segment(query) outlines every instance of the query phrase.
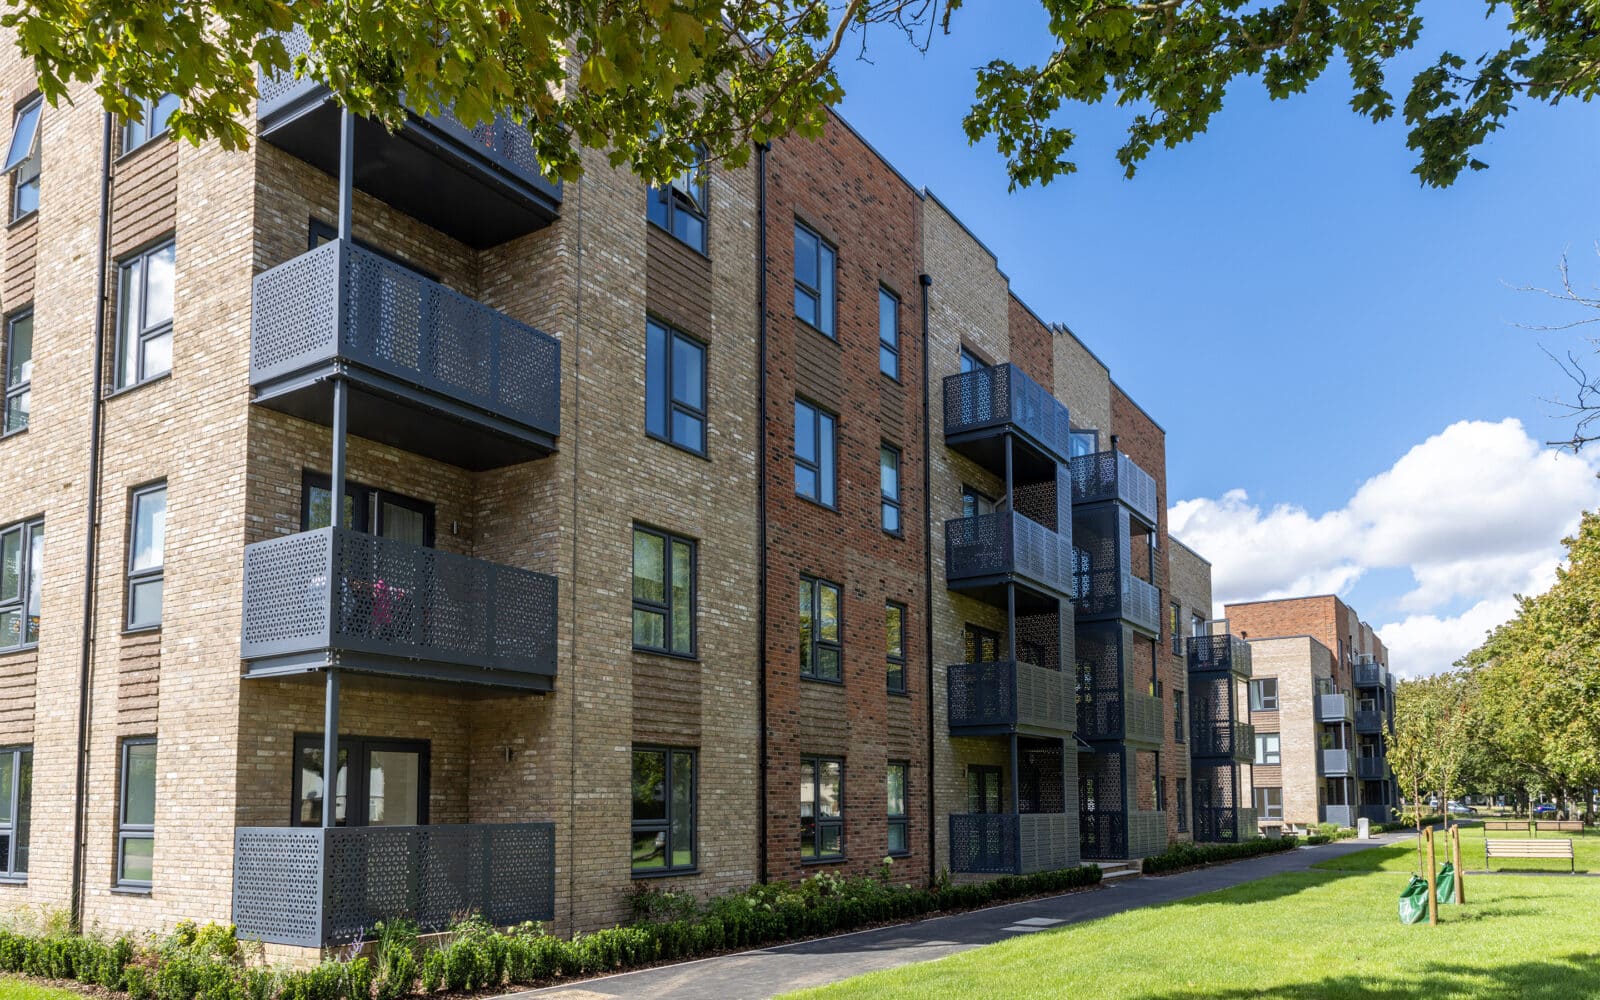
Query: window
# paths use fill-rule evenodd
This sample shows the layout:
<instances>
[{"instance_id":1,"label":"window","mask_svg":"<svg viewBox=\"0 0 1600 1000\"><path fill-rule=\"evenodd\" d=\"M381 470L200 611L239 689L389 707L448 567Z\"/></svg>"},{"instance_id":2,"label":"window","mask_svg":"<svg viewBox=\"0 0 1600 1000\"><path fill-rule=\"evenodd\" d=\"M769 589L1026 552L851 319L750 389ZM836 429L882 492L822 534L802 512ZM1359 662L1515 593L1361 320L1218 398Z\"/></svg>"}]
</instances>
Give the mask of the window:
<instances>
[{"instance_id":1,"label":"window","mask_svg":"<svg viewBox=\"0 0 1600 1000\"><path fill-rule=\"evenodd\" d=\"M1175 802L1177 813L1177 832L1186 832L1188 828L1188 783L1186 778L1176 778L1175 783Z\"/></svg>"},{"instance_id":2,"label":"window","mask_svg":"<svg viewBox=\"0 0 1600 1000\"><path fill-rule=\"evenodd\" d=\"M1180 630L1181 611L1178 603L1174 602L1169 605L1168 629L1171 652L1176 655L1181 655L1183 651Z\"/></svg>"},{"instance_id":3,"label":"window","mask_svg":"<svg viewBox=\"0 0 1600 1000\"><path fill-rule=\"evenodd\" d=\"M835 279L836 257L834 249L812 230L797 221L795 228L794 246L795 286L794 307L796 316L829 337L835 337Z\"/></svg>"},{"instance_id":4,"label":"window","mask_svg":"<svg viewBox=\"0 0 1600 1000\"><path fill-rule=\"evenodd\" d=\"M900 450L888 445L880 445L881 522L883 530L891 535L900 536L902 532L901 525Z\"/></svg>"},{"instance_id":5,"label":"window","mask_svg":"<svg viewBox=\"0 0 1600 1000\"><path fill-rule=\"evenodd\" d=\"M837 758L803 757L801 763L800 813L801 817L801 861L812 861L842 858L844 854L842 804L843 761Z\"/></svg>"},{"instance_id":6,"label":"window","mask_svg":"<svg viewBox=\"0 0 1600 1000\"><path fill-rule=\"evenodd\" d=\"M906 656L905 605L890 600L886 606L887 689L890 693L906 693Z\"/></svg>"},{"instance_id":7,"label":"window","mask_svg":"<svg viewBox=\"0 0 1600 1000\"><path fill-rule=\"evenodd\" d=\"M345 486L344 525L350 529L422 547L433 547L435 510L432 504L419 499L347 481ZM302 530L309 531L327 527L331 524L331 482L328 476L304 470L302 478Z\"/></svg>"},{"instance_id":8,"label":"window","mask_svg":"<svg viewBox=\"0 0 1600 1000\"><path fill-rule=\"evenodd\" d=\"M156 768L156 740L152 737L124 739L121 750L121 777L117 853L116 881L119 886L149 888L153 879L153 845L155 824Z\"/></svg>"},{"instance_id":9,"label":"window","mask_svg":"<svg viewBox=\"0 0 1600 1000\"><path fill-rule=\"evenodd\" d=\"M959 350L959 371L963 374L989 367L987 363L970 350L963 346Z\"/></svg>"},{"instance_id":10,"label":"window","mask_svg":"<svg viewBox=\"0 0 1600 1000\"><path fill-rule=\"evenodd\" d=\"M1278 692L1278 683L1276 678L1265 678L1250 681L1250 706L1253 711L1279 711Z\"/></svg>"},{"instance_id":11,"label":"window","mask_svg":"<svg viewBox=\"0 0 1600 1000\"><path fill-rule=\"evenodd\" d=\"M336 826L412 826L428 823L430 745L428 741L340 735L338 742L338 759L334 786ZM291 825L320 827L325 796L323 761L323 733L297 733L294 738L293 813ZM352 775L350 760L358 762Z\"/></svg>"},{"instance_id":12,"label":"window","mask_svg":"<svg viewBox=\"0 0 1600 1000\"><path fill-rule=\"evenodd\" d=\"M1190 635L1194 637L1202 637L1206 635L1206 619L1202 616L1198 614L1191 614L1191 620Z\"/></svg>"},{"instance_id":13,"label":"window","mask_svg":"<svg viewBox=\"0 0 1600 1000\"><path fill-rule=\"evenodd\" d=\"M140 111L139 120L125 119L123 125L121 150L124 155L166 132L171 114L179 107L179 100L175 94L165 94L156 99L144 98L139 101Z\"/></svg>"},{"instance_id":14,"label":"window","mask_svg":"<svg viewBox=\"0 0 1600 1000\"><path fill-rule=\"evenodd\" d=\"M1281 787L1256 787L1254 791L1255 808L1259 819L1283 819L1282 791Z\"/></svg>"},{"instance_id":15,"label":"window","mask_svg":"<svg viewBox=\"0 0 1600 1000\"><path fill-rule=\"evenodd\" d=\"M1001 652L1000 637L997 632L970 624L965 624L963 633L964 643L964 662L968 664L1001 662Z\"/></svg>"},{"instance_id":16,"label":"window","mask_svg":"<svg viewBox=\"0 0 1600 1000\"><path fill-rule=\"evenodd\" d=\"M905 762L889 762L887 769L887 815L888 853L892 856L909 855L908 819L906 802L909 765Z\"/></svg>"},{"instance_id":17,"label":"window","mask_svg":"<svg viewBox=\"0 0 1600 1000\"><path fill-rule=\"evenodd\" d=\"M17 109L12 136L3 170L13 176L11 207L11 218L14 222L36 211L39 205L41 163L39 135L40 118L42 110L42 98L36 96Z\"/></svg>"},{"instance_id":18,"label":"window","mask_svg":"<svg viewBox=\"0 0 1600 1000\"><path fill-rule=\"evenodd\" d=\"M38 645L40 626L40 581L44 532L42 518L0 529L0 652Z\"/></svg>"},{"instance_id":19,"label":"window","mask_svg":"<svg viewBox=\"0 0 1600 1000\"><path fill-rule=\"evenodd\" d=\"M30 747L0 749L0 867L0 880L20 880L28 870L29 839L31 812L32 751Z\"/></svg>"},{"instance_id":20,"label":"window","mask_svg":"<svg viewBox=\"0 0 1600 1000\"><path fill-rule=\"evenodd\" d=\"M683 173L674 178L664 187L650 186L648 190L647 215L649 221L670 233L680 241L703 254L707 252L708 177L705 148L696 146L696 161Z\"/></svg>"},{"instance_id":21,"label":"window","mask_svg":"<svg viewBox=\"0 0 1600 1000\"><path fill-rule=\"evenodd\" d=\"M962 518L968 518L982 516L994 513L996 508L995 500L973 487L964 483L962 497Z\"/></svg>"},{"instance_id":22,"label":"window","mask_svg":"<svg viewBox=\"0 0 1600 1000\"><path fill-rule=\"evenodd\" d=\"M631 867L635 875L663 874L690 871L696 869L695 838L695 752L685 749L635 747L632 756L632 792Z\"/></svg>"},{"instance_id":23,"label":"window","mask_svg":"<svg viewBox=\"0 0 1600 1000\"><path fill-rule=\"evenodd\" d=\"M1098 450L1098 430L1092 430L1079 431L1075 430L1070 432L1069 443L1070 457L1075 458L1095 454Z\"/></svg>"},{"instance_id":24,"label":"window","mask_svg":"<svg viewBox=\"0 0 1600 1000\"><path fill-rule=\"evenodd\" d=\"M1174 689L1174 742L1182 745L1185 741L1185 728L1187 720L1185 709L1185 691Z\"/></svg>"},{"instance_id":25,"label":"window","mask_svg":"<svg viewBox=\"0 0 1600 1000\"><path fill-rule=\"evenodd\" d=\"M163 578L166 501L166 487L164 483L134 491L132 498L126 624L129 629L153 628L161 625L163 598Z\"/></svg>"},{"instance_id":26,"label":"window","mask_svg":"<svg viewBox=\"0 0 1600 1000\"><path fill-rule=\"evenodd\" d=\"M967 782L968 812L974 814L997 814L1003 811L1004 799L1002 787L1002 771L998 765L968 765L966 774Z\"/></svg>"},{"instance_id":27,"label":"window","mask_svg":"<svg viewBox=\"0 0 1600 1000\"><path fill-rule=\"evenodd\" d=\"M795 484L797 494L830 508L836 506L836 421L832 415L797 398L795 405Z\"/></svg>"},{"instance_id":28,"label":"window","mask_svg":"<svg viewBox=\"0 0 1600 1000\"><path fill-rule=\"evenodd\" d=\"M695 541L636 525L633 534L633 643L635 649L691 657L696 653L695 607Z\"/></svg>"},{"instance_id":29,"label":"window","mask_svg":"<svg viewBox=\"0 0 1600 1000\"><path fill-rule=\"evenodd\" d=\"M898 324L900 304L899 298L886 289L879 287L879 310L880 372L896 380L900 379L899 328Z\"/></svg>"},{"instance_id":30,"label":"window","mask_svg":"<svg viewBox=\"0 0 1600 1000\"><path fill-rule=\"evenodd\" d=\"M1281 746L1279 733L1264 733L1256 735L1254 764L1258 765L1277 766L1281 764Z\"/></svg>"},{"instance_id":31,"label":"window","mask_svg":"<svg viewBox=\"0 0 1600 1000\"><path fill-rule=\"evenodd\" d=\"M801 677L836 682L842 682L841 612L843 592L838 585L814 578L802 576L800 588Z\"/></svg>"},{"instance_id":32,"label":"window","mask_svg":"<svg viewBox=\"0 0 1600 1000\"><path fill-rule=\"evenodd\" d=\"M12 317L7 324L5 347L4 415L0 419L0 434L11 434L25 430L28 425L31 406L31 372L33 365L33 312L29 310Z\"/></svg>"},{"instance_id":33,"label":"window","mask_svg":"<svg viewBox=\"0 0 1600 1000\"><path fill-rule=\"evenodd\" d=\"M170 241L120 263L118 275L117 334L118 344L115 385L120 390L169 373L171 367L175 253L175 244Z\"/></svg>"},{"instance_id":34,"label":"window","mask_svg":"<svg viewBox=\"0 0 1600 1000\"><path fill-rule=\"evenodd\" d=\"M647 323L646 366L646 430L648 435L703 456L706 452L706 345L651 319Z\"/></svg>"}]
</instances>

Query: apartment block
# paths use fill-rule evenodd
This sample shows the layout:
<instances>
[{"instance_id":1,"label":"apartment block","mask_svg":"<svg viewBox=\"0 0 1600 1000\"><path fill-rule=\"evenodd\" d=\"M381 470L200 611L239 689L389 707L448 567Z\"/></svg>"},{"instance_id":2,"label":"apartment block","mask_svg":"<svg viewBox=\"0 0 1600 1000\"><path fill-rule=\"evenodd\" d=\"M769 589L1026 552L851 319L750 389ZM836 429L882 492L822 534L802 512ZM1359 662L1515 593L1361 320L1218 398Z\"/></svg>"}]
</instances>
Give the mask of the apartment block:
<instances>
[{"instance_id":1,"label":"apartment block","mask_svg":"<svg viewBox=\"0 0 1600 1000\"><path fill-rule=\"evenodd\" d=\"M1325 821L1350 826L1362 817L1375 823L1389 820L1398 800L1393 775L1387 763L1387 735L1393 724L1395 682L1388 665L1388 652L1371 627L1337 596L1321 596L1229 604L1226 609L1228 626L1249 643L1253 665L1249 697L1256 744L1254 766L1256 806L1262 826L1303 826Z\"/></svg>"},{"instance_id":2,"label":"apartment block","mask_svg":"<svg viewBox=\"0 0 1600 1000\"><path fill-rule=\"evenodd\" d=\"M19 788L0 912L57 911L106 930L163 928L180 919L231 921L284 957L302 959L400 914L433 929L472 909L498 924L539 919L566 933L626 920L631 892L650 885L708 895L766 880L875 871L887 856L900 882L980 878L1156 854L1174 840L1250 836L1241 698L1195 692L1240 690L1250 659L1212 633L1209 564L1167 536L1165 433L1069 328L1044 321L1014 294L997 258L968 226L834 115L818 140L780 139L736 172L708 162L658 188L588 152L581 180L555 185L540 175L519 125L413 113L396 133L346 116L310 82L264 78L248 151L178 145L163 133L172 100L151 104L145 123L109 119L86 90L76 103L44 107L14 50L0 65L12 101L0 307L4 316L0 508L0 760Z\"/></svg>"}]
</instances>

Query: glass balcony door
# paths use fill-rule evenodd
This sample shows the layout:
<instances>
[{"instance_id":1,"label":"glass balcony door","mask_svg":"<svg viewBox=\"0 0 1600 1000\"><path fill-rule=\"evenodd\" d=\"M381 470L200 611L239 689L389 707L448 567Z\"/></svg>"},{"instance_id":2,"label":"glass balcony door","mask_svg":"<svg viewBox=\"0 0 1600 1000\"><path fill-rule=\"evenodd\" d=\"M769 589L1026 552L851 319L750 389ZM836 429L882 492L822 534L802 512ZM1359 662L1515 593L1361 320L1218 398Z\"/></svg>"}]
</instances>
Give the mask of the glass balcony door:
<instances>
[{"instance_id":1,"label":"glass balcony door","mask_svg":"<svg viewBox=\"0 0 1600 1000\"><path fill-rule=\"evenodd\" d=\"M336 826L406 826L427 824L429 749L428 741L372 739L357 737L340 737L338 769L333 789ZM321 734L297 734L295 741L295 753L292 826L321 826L326 797L323 773L323 751ZM358 763L353 777L349 766L352 759Z\"/></svg>"}]
</instances>

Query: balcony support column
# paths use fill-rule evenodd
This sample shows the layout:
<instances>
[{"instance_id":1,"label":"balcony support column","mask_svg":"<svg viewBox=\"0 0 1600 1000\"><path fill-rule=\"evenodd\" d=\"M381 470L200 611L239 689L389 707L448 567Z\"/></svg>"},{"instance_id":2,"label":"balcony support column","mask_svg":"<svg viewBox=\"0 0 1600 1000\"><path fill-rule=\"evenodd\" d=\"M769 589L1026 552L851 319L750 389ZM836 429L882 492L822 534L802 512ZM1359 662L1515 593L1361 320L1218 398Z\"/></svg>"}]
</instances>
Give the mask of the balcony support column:
<instances>
[{"instance_id":1,"label":"balcony support column","mask_svg":"<svg viewBox=\"0 0 1600 1000\"><path fill-rule=\"evenodd\" d=\"M323 753L323 782L322 827L331 828L336 825L336 812L338 765L339 699L340 682L339 671L331 666L326 672L325 707ZM355 762L351 761L352 777Z\"/></svg>"},{"instance_id":2,"label":"balcony support column","mask_svg":"<svg viewBox=\"0 0 1600 1000\"><path fill-rule=\"evenodd\" d=\"M353 203L354 116L347 108L341 109L340 128L338 218L338 238L342 241L350 241Z\"/></svg>"},{"instance_id":3,"label":"balcony support column","mask_svg":"<svg viewBox=\"0 0 1600 1000\"><path fill-rule=\"evenodd\" d=\"M1009 737L1009 763L1012 806L1012 812L1020 817L1021 813L1020 804L1019 746L1019 736L1013 732Z\"/></svg>"}]
</instances>

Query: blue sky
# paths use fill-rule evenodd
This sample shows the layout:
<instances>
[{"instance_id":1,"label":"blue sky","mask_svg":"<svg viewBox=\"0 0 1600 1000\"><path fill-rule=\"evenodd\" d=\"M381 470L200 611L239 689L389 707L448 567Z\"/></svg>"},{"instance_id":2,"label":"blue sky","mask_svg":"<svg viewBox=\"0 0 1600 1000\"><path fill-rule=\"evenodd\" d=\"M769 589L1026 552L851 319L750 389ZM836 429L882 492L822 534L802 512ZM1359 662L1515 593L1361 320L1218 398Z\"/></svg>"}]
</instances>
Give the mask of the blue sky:
<instances>
[{"instance_id":1,"label":"blue sky","mask_svg":"<svg viewBox=\"0 0 1600 1000\"><path fill-rule=\"evenodd\" d=\"M866 64L848 44L841 65L845 117L912 180L933 190L997 253L1015 291L1045 319L1068 322L1167 430L1170 502L1196 501L1181 520L1217 569L1220 598L1337 588L1376 626L1432 618L1421 631L1397 632L1422 669L1437 669L1470 645L1509 608L1509 592L1548 577L1556 542L1584 506L1600 506L1591 460L1546 455L1534 444L1569 432L1540 398L1563 390L1561 374L1539 349L1583 346L1576 334L1535 334L1517 327L1576 315L1515 286L1553 283L1564 251L1587 284L1598 283L1600 107L1570 105L1554 110L1528 102L1479 155L1491 165L1440 192L1417 184L1401 121L1373 124L1347 110L1349 86L1335 71L1298 98L1272 103L1253 79L1237 82L1206 136L1175 150L1155 150L1130 182L1113 158L1129 113L1114 107L1067 107L1061 117L1078 131L1078 173L1043 187L1008 193L1003 161L990 145L969 146L959 124L971 98L973 68L993 56L1037 60L1048 45L1037 0L997 0L964 8L924 56L886 30L873 29ZM1494 41L1499 29L1481 20L1482 4L1425 3L1423 53L1447 46L1476 53ZM1448 524L1425 517L1430 481L1453 494ZM1487 454L1508 467L1486 477L1471 467ZM1491 489L1500 514L1480 516L1478 491ZM1530 516L1518 493L1538 487ZM1402 90L1411 73L1402 65L1391 79Z\"/></svg>"}]
</instances>

